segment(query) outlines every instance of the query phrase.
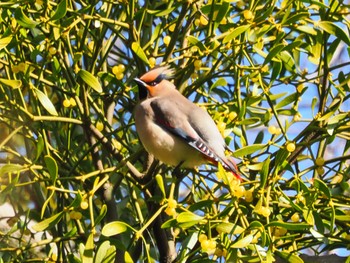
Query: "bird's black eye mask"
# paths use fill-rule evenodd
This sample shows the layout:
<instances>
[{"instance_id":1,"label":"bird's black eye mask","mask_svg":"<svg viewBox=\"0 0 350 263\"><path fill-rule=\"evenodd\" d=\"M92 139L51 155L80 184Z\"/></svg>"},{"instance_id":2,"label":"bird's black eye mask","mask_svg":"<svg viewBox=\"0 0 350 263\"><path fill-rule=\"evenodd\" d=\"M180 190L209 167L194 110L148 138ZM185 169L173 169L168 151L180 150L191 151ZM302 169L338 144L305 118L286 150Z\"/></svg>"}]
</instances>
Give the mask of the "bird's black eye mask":
<instances>
[{"instance_id":1,"label":"bird's black eye mask","mask_svg":"<svg viewBox=\"0 0 350 263\"><path fill-rule=\"evenodd\" d=\"M168 78L167 74L161 73L157 78L149 82L147 82L145 83L151 86L155 86L159 84L162 80L167 79L168 79Z\"/></svg>"}]
</instances>

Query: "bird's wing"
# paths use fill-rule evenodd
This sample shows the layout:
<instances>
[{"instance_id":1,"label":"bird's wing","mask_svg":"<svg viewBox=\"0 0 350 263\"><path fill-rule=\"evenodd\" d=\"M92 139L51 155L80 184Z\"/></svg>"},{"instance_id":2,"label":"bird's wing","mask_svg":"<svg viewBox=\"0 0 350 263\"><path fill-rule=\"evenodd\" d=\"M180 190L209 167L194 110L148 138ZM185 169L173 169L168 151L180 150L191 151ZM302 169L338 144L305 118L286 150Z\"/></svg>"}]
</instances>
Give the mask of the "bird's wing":
<instances>
[{"instance_id":1,"label":"bird's wing","mask_svg":"<svg viewBox=\"0 0 350 263\"><path fill-rule=\"evenodd\" d=\"M177 101L171 100L159 100L153 100L150 105L154 113L155 118L155 122L164 129L175 136L182 139L186 143L190 146L201 152L208 161L215 163L220 162L221 158L211 149L205 139L200 136L201 133L195 130L195 129L190 123L186 115L181 109L183 107L189 105L179 105ZM194 107L193 110L197 110Z\"/></svg>"},{"instance_id":2,"label":"bird's wing","mask_svg":"<svg viewBox=\"0 0 350 263\"><path fill-rule=\"evenodd\" d=\"M190 104L183 100L160 99L156 99L149 103L154 113L155 123L156 123L165 130L177 137L181 139L190 146L203 154L205 159L214 164L221 163L225 169L231 171L239 180L240 178L235 162L232 159L228 158L224 155L225 146L224 141L214 122L208 114L204 111L188 101ZM187 116L196 115L197 121L189 120Z\"/></svg>"}]
</instances>

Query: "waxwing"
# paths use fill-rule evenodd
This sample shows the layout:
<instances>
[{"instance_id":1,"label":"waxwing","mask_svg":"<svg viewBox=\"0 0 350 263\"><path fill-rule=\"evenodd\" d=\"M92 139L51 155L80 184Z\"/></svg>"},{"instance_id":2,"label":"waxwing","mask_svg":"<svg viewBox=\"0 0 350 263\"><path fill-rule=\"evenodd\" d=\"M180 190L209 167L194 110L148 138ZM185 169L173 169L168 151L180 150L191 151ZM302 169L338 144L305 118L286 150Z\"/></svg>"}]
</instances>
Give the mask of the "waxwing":
<instances>
[{"instance_id":1,"label":"waxwing","mask_svg":"<svg viewBox=\"0 0 350 263\"><path fill-rule=\"evenodd\" d=\"M219 161L225 169L232 172L240 180L236 165L232 159L225 156L225 149L228 149L215 123L208 113L183 96L169 80L173 76L173 71L167 67L156 67L141 77L134 79L138 86L141 94L145 94L147 90L147 97L136 106L135 111L135 118L136 130L145 149L157 159L168 165L188 168L192 168L205 163L217 164Z\"/></svg>"}]
</instances>

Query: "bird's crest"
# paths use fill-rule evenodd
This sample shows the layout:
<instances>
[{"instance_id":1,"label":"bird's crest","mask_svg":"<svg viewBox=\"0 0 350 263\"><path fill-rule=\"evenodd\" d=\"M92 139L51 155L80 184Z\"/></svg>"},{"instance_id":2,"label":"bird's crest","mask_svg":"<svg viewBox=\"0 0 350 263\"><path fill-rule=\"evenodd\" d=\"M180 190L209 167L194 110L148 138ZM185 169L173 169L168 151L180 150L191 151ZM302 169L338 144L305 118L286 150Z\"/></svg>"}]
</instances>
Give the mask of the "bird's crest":
<instances>
[{"instance_id":1,"label":"bird's crest","mask_svg":"<svg viewBox=\"0 0 350 263\"><path fill-rule=\"evenodd\" d=\"M159 83L163 80L165 79L169 80L169 79L173 78L174 74L174 70L169 67L171 66L159 66L152 69L152 70L143 75L140 79L146 83L148 84L155 83Z\"/></svg>"}]
</instances>

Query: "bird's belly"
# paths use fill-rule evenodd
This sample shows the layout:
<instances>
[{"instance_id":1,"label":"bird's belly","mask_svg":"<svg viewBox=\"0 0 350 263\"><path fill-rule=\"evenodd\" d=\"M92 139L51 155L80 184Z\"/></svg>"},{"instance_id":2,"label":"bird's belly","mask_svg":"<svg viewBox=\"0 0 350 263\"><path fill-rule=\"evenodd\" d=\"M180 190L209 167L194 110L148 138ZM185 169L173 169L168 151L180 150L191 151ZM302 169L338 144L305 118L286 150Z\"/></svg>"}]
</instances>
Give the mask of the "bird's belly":
<instances>
[{"instance_id":1,"label":"bird's belly","mask_svg":"<svg viewBox=\"0 0 350 263\"><path fill-rule=\"evenodd\" d=\"M205 162L202 154L190 146L185 142L181 139L171 134L156 124L152 122L146 122L140 125L140 123L136 122L136 128L138 132L140 139L145 148L149 153L153 154L155 158L159 160L168 165L176 166L182 163L182 167L192 168L201 164ZM139 130L141 127L144 129L141 133Z\"/></svg>"}]
</instances>

